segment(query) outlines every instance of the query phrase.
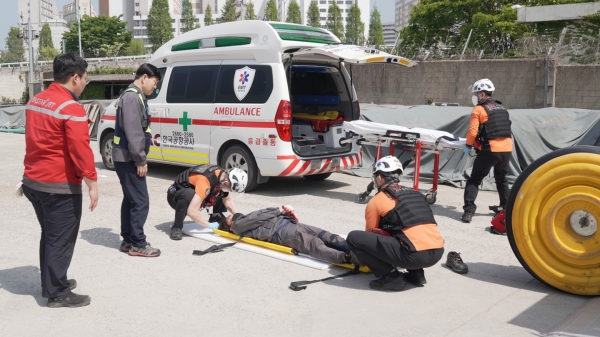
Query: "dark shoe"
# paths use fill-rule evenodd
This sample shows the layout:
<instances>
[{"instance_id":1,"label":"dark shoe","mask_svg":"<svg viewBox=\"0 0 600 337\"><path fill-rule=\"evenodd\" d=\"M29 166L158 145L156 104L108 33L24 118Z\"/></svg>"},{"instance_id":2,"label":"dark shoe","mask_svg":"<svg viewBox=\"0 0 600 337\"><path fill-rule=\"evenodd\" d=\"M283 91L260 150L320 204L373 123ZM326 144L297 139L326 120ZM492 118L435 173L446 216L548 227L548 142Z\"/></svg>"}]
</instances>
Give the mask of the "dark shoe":
<instances>
[{"instance_id":1,"label":"dark shoe","mask_svg":"<svg viewBox=\"0 0 600 337\"><path fill-rule=\"evenodd\" d=\"M371 289L383 291L403 291L406 285L406 282L402 274L397 271L393 272L389 273L376 280L370 281L369 285Z\"/></svg>"},{"instance_id":2,"label":"dark shoe","mask_svg":"<svg viewBox=\"0 0 600 337\"><path fill-rule=\"evenodd\" d=\"M462 216L461 219L462 221L466 223L470 223L472 219L473 215L473 212L471 211L465 211Z\"/></svg>"},{"instance_id":3,"label":"dark shoe","mask_svg":"<svg viewBox=\"0 0 600 337\"><path fill-rule=\"evenodd\" d=\"M161 252L159 249L151 247L150 243L146 243L148 244L144 247L132 247L129 251L129 255L133 256L152 257L156 257L160 256Z\"/></svg>"},{"instance_id":4,"label":"dark shoe","mask_svg":"<svg viewBox=\"0 0 600 337\"><path fill-rule=\"evenodd\" d=\"M404 278L407 282L412 284L416 286L424 286L427 282L424 275L424 271L423 269L419 269L417 270L408 270L408 272L404 274Z\"/></svg>"},{"instance_id":5,"label":"dark shoe","mask_svg":"<svg viewBox=\"0 0 600 337\"><path fill-rule=\"evenodd\" d=\"M171 230L170 238L173 240L182 240L182 230L183 229L174 227Z\"/></svg>"},{"instance_id":6,"label":"dark shoe","mask_svg":"<svg viewBox=\"0 0 600 337\"><path fill-rule=\"evenodd\" d=\"M447 257L446 266L451 269L457 273L462 274L466 274L468 271L468 267L463 261L459 253L452 251L448 253Z\"/></svg>"},{"instance_id":7,"label":"dark shoe","mask_svg":"<svg viewBox=\"0 0 600 337\"><path fill-rule=\"evenodd\" d=\"M47 306L51 308L68 307L74 308L75 307L80 307L89 305L91 301L90 297L86 295L78 295L71 292L67 294L60 297L52 298L48 300Z\"/></svg>"},{"instance_id":8,"label":"dark shoe","mask_svg":"<svg viewBox=\"0 0 600 337\"><path fill-rule=\"evenodd\" d=\"M72 279L68 279L70 280L66 280L68 281L70 290L74 290L77 286L77 284L76 280Z\"/></svg>"},{"instance_id":9,"label":"dark shoe","mask_svg":"<svg viewBox=\"0 0 600 337\"><path fill-rule=\"evenodd\" d=\"M132 244L124 241L122 241L119 250L122 252L129 252L132 247Z\"/></svg>"},{"instance_id":10,"label":"dark shoe","mask_svg":"<svg viewBox=\"0 0 600 337\"><path fill-rule=\"evenodd\" d=\"M350 250L348 254L345 255L346 262L352 264L356 266L360 266L364 265L358 259L354 252Z\"/></svg>"},{"instance_id":11,"label":"dark shoe","mask_svg":"<svg viewBox=\"0 0 600 337\"><path fill-rule=\"evenodd\" d=\"M490 226L490 233L498 235L502 235L506 236L508 234L505 232L501 232L494 227L495 226Z\"/></svg>"},{"instance_id":12,"label":"dark shoe","mask_svg":"<svg viewBox=\"0 0 600 337\"><path fill-rule=\"evenodd\" d=\"M497 214L503 211L505 208L505 207L500 205L498 206L489 206L489 210L493 211L496 215Z\"/></svg>"}]
</instances>

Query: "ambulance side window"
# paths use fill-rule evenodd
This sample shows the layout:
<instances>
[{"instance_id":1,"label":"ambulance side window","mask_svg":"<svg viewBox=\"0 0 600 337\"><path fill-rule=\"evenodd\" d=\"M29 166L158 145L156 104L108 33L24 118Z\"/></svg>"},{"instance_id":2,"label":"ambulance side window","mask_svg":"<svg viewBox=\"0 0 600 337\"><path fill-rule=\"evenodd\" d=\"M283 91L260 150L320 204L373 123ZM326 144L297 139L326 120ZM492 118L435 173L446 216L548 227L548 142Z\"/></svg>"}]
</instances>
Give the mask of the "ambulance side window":
<instances>
[{"instance_id":1,"label":"ambulance side window","mask_svg":"<svg viewBox=\"0 0 600 337\"><path fill-rule=\"evenodd\" d=\"M272 68L269 66L264 66L252 65L248 66L249 71L244 71L245 65L222 65L220 70L215 99L215 103L263 103L267 102L273 90L273 81ZM247 86L244 89L240 88L241 85ZM242 97L241 101L238 97Z\"/></svg>"},{"instance_id":2,"label":"ambulance side window","mask_svg":"<svg viewBox=\"0 0 600 337\"><path fill-rule=\"evenodd\" d=\"M219 65L210 65L206 66L185 66L173 68L170 77L167 95L167 103L213 103L214 97L216 77L219 69Z\"/></svg>"},{"instance_id":3,"label":"ambulance side window","mask_svg":"<svg viewBox=\"0 0 600 337\"><path fill-rule=\"evenodd\" d=\"M165 67L161 67L163 68L158 68L159 72L161 76L161 81L159 81L156 88L152 94L146 97L149 100L156 98L160 92L163 82L166 72L167 68Z\"/></svg>"}]
</instances>

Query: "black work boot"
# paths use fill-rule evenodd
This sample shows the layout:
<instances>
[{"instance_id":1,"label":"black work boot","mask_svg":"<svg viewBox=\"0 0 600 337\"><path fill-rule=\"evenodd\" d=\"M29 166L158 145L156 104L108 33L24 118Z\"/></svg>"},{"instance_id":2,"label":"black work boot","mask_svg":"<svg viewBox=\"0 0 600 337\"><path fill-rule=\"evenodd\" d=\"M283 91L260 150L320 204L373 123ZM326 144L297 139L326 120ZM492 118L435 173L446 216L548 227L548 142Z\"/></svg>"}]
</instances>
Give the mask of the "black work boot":
<instances>
[{"instance_id":1,"label":"black work boot","mask_svg":"<svg viewBox=\"0 0 600 337\"><path fill-rule=\"evenodd\" d=\"M457 273L462 274L466 274L468 271L468 267L463 261L459 253L452 251L448 253L447 257L446 266L451 269Z\"/></svg>"},{"instance_id":2,"label":"black work boot","mask_svg":"<svg viewBox=\"0 0 600 337\"><path fill-rule=\"evenodd\" d=\"M407 282L412 284L416 286L422 286L427 283L427 282L424 275L424 270L422 269L419 269L415 270L409 270L405 275L404 273L404 278Z\"/></svg>"},{"instance_id":3,"label":"black work boot","mask_svg":"<svg viewBox=\"0 0 600 337\"><path fill-rule=\"evenodd\" d=\"M374 280L369 283L369 286L371 289L383 291L403 291L406 285L406 282L402 274L396 270L392 272L385 275L378 279Z\"/></svg>"},{"instance_id":4,"label":"black work boot","mask_svg":"<svg viewBox=\"0 0 600 337\"><path fill-rule=\"evenodd\" d=\"M54 298L50 298L48 301L47 306L51 308L68 307L74 308L75 307L80 307L89 305L91 301L90 297L86 295L78 295L71 292L59 297Z\"/></svg>"},{"instance_id":5,"label":"black work boot","mask_svg":"<svg viewBox=\"0 0 600 337\"><path fill-rule=\"evenodd\" d=\"M180 228L174 227L171 229L170 238L173 240L182 240L182 229Z\"/></svg>"},{"instance_id":6,"label":"black work boot","mask_svg":"<svg viewBox=\"0 0 600 337\"><path fill-rule=\"evenodd\" d=\"M72 279L70 279L66 281L70 284L69 285L70 290L74 290L77 286L77 284L76 280Z\"/></svg>"},{"instance_id":7,"label":"black work boot","mask_svg":"<svg viewBox=\"0 0 600 337\"><path fill-rule=\"evenodd\" d=\"M461 220L466 223L470 223L472 219L473 215L474 212L470 211L464 211L463 216L462 214Z\"/></svg>"}]
</instances>

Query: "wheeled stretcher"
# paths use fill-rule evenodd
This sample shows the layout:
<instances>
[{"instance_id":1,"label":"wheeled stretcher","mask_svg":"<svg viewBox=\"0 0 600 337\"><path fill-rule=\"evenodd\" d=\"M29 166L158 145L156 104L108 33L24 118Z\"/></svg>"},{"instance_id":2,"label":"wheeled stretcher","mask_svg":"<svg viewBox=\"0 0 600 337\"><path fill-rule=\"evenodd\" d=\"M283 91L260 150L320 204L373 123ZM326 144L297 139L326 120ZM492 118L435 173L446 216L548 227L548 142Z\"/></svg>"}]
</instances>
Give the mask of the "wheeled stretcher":
<instances>
[{"instance_id":1,"label":"wheeled stretcher","mask_svg":"<svg viewBox=\"0 0 600 337\"><path fill-rule=\"evenodd\" d=\"M401 126L384 124L360 120L343 123L343 130L350 135L350 137L341 139L339 144L355 143L358 145L371 145L376 146L376 155L375 162L382 157L383 147L389 147L389 155L394 156L394 145L402 147L403 152L415 152L413 159L403 163L404 167L414 160L414 165L413 188L423 193L430 204L435 204L437 195L439 170L440 156L440 151L445 150L461 150L465 144L465 139L444 131L420 128L409 128ZM419 185L421 157L424 152L434 152L434 161L433 184L432 188L427 190L419 190ZM359 194L358 202L362 203L366 202L366 198L371 192L373 188L373 183L370 183L366 192Z\"/></svg>"}]
</instances>

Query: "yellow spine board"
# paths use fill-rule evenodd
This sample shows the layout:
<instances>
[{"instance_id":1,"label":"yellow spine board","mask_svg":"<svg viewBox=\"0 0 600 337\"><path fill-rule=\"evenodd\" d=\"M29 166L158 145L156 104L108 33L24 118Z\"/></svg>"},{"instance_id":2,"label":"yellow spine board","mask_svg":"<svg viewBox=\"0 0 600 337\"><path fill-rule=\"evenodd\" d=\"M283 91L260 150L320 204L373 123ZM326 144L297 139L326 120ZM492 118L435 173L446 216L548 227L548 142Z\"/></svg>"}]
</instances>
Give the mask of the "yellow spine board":
<instances>
[{"instance_id":1,"label":"yellow spine board","mask_svg":"<svg viewBox=\"0 0 600 337\"><path fill-rule=\"evenodd\" d=\"M258 246L272 250L280 252L291 255L297 255L292 252L292 248L279 245L250 238L245 237L240 241L253 245ZM239 236L235 234L228 232L222 231L217 229L213 229L214 232L220 236L234 240L239 240ZM349 269L354 269L354 265L346 263L347 264L334 264L334 265ZM360 272L366 273L370 273L369 267L365 266L361 266L359 269Z\"/></svg>"}]
</instances>

